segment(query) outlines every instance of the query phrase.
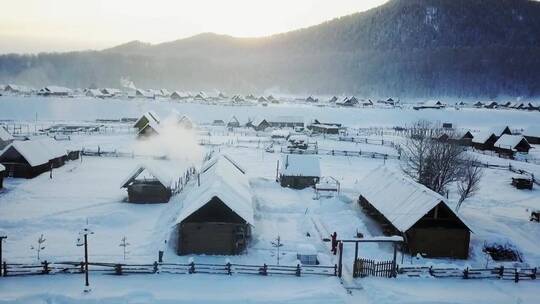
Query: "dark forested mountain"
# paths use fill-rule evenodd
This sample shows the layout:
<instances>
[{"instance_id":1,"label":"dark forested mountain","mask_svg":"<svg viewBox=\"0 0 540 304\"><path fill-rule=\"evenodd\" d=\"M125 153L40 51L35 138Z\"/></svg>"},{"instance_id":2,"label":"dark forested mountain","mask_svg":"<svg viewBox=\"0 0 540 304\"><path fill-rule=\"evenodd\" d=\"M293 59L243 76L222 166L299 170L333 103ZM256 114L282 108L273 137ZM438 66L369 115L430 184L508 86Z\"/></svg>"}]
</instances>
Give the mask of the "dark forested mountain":
<instances>
[{"instance_id":1,"label":"dark forested mountain","mask_svg":"<svg viewBox=\"0 0 540 304\"><path fill-rule=\"evenodd\" d=\"M91 84L119 87L120 78L129 78L139 87L164 87L188 90L220 89L232 92L260 91L270 88L299 93L343 93L376 96L425 97L442 95L451 96L476 96L495 97L501 95L524 96L540 96L540 2L525 0L394 0L371 10L332 20L316 26L262 38L238 38L207 33L171 42L153 45L136 41L101 51L30 55L0 55L0 83L15 82L36 85L52 83L74 87L85 87Z\"/></svg>"}]
</instances>

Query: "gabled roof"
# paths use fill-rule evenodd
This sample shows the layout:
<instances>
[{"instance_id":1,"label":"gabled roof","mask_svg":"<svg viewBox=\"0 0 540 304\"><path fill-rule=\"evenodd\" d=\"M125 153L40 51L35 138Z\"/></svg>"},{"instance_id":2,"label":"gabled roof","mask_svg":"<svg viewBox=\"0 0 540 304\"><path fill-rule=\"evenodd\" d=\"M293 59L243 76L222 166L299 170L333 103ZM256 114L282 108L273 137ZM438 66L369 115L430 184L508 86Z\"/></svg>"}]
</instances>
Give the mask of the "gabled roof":
<instances>
[{"instance_id":1,"label":"gabled roof","mask_svg":"<svg viewBox=\"0 0 540 304\"><path fill-rule=\"evenodd\" d=\"M281 159L279 171L280 175L291 176L321 177L319 160L316 156L310 155L283 154Z\"/></svg>"},{"instance_id":2,"label":"gabled roof","mask_svg":"<svg viewBox=\"0 0 540 304\"><path fill-rule=\"evenodd\" d=\"M498 137L500 137L507 129L509 130L511 129L507 126L498 126L491 128L489 131L491 132ZM511 134L511 131L510 132Z\"/></svg>"},{"instance_id":3,"label":"gabled roof","mask_svg":"<svg viewBox=\"0 0 540 304\"><path fill-rule=\"evenodd\" d=\"M141 115L141 116L134 124L134 126L138 125L140 121L144 118L146 118L149 122L153 122L154 123L159 124L160 122L159 116L153 111L149 111Z\"/></svg>"},{"instance_id":4,"label":"gabled roof","mask_svg":"<svg viewBox=\"0 0 540 304\"><path fill-rule=\"evenodd\" d=\"M0 126L0 141L9 141L14 140L14 138L4 127Z\"/></svg>"},{"instance_id":5,"label":"gabled roof","mask_svg":"<svg viewBox=\"0 0 540 304\"><path fill-rule=\"evenodd\" d=\"M5 153L9 153L9 150L14 149L18 153L33 167L45 164L50 160L61 157L66 155L66 151L60 147L51 139L38 139L34 140L20 141L15 141L9 145L3 150L0 153L0 159Z\"/></svg>"},{"instance_id":6,"label":"gabled roof","mask_svg":"<svg viewBox=\"0 0 540 304\"><path fill-rule=\"evenodd\" d=\"M121 184L121 188L125 188L134 181L143 173L145 173L144 177L148 179L148 177L157 179L163 186L167 188L171 188L175 179L168 169L155 163L145 163L137 166L133 171Z\"/></svg>"},{"instance_id":7,"label":"gabled roof","mask_svg":"<svg viewBox=\"0 0 540 304\"><path fill-rule=\"evenodd\" d=\"M513 149L522 141L529 142L521 135L512 135L504 134L495 142L494 146L499 148L508 149Z\"/></svg>"},{"instance_id":8,"label":"gabled roof","mask_svg":"<svg viewBox=\"0 0 540 304\"><path fill-rule=\"evenodd\" d=\"M252 226L254 222L254 216L252 199L252 195L248 179L244 171L229 157L225 155L218 155L213 158L204 165L199 176L200 184L196 180L193 188L189 189L183 201L183 207L175 222L177 225L211 201L213 197L217 197L234 212Z\"/></svg>"},{"instance_id":9,"label":"gabled roof","mask_svg":"<svg viewBox=\"0 0 540 304\"><path fill-rule=\"evenodd\" d=\"M71 92L71 89L65 87L57 86L48 86L43 89L46 91L52 93L67 93Z\"/></svg>"},{"instance_id":10,"label":"gabled roof","mask_svg":"<svg viewBox=\"0 0 540 304\"><path fill-rule=\"evenodd\" d=\"M446 205L451 212L466 226L462 219L449 207L446 199L439 194L414 181L400 173L390 170L382 166L370 172L363 180L359 182L357 187L361 195L389 221L399 231L404 232L408 230L425 215L435 207L441 203Z\"/></svg>"},{"instance_id":11,"label":"gabled roof","mask_svg":"<svg viewBox=\"0 0 540 304\"><path fill-rule=\"evenodd\" d=\"M473 134L473 137L472 142L475 143L479 143L484 144L491 136L495 136L493 132L489 131L484 131L477 133Z\"/></svg>"},{"instance_id":12,"label":"gabled roof","mask_svg":"<svg viewBox=\"0 0 540 304\"><path fill-rule=\"evenodd\" d=\"M148 128L151 128L155 133L159 134L159 125L154 121L149 121L147 124L138 131L138 135L140 135L144 133Z\"/></svg>"},{"instance_id":13,"label":"gabled roof","mask_svg":"<svg viewBox=\"0 0 540 304\"><path fill-rule=\"evenodd\" d=\"M6 171L4 170L6 169L1 163L0 165L0 172Z\"/></svg>"}]
</instances>

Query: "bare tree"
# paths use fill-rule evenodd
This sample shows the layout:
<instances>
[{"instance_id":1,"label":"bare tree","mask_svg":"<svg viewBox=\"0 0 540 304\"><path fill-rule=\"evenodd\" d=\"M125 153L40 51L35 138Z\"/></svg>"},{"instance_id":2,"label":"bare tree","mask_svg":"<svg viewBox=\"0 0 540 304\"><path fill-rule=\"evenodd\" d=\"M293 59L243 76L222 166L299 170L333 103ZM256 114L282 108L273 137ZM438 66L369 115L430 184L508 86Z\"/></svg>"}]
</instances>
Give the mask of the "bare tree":
<instances>
[{"instance_id":1,"label":"bare tree","mask_svg":"<svg viewBox=\"0 0 540 304\"><path fill-rule=\"evenodd\" d=\"M461 175L458 181L458 190L459 198L458 202L456 206L456 212L458 212L461 206L466 199L471 197L475 195L479 188L480 181L483 175L483 170L481 166L477 166L477 160L474 158L470 158L463 161L462 166Z\"/></svg>"},{"instance_id":2,"label":"bare tree","mask_svg":"<svg viewBox=\"0 0 540 304\"><path fill-rule=\"evenodd\" d=\"M44 234L41 234L37 241L37 242L36 246L33 245L30 247L31 249L36 251L36 257L39 262L40 259L40 252L46 249L44 244L46 241L46 240L43 235Z\"/></svg>"},{"instance_id":3,"label":"bare tree","mask_svg":"<svg viewBox=\"0 0 540 304\"><path fill-rule=\"evenodd\" d=\"M403 153L404 154L403 171L412 178L429 188L439 193L444 194L448 185L453 182L457 181L461 170L461 160L464 149L450 139L456 138L454 132L444 131L427 121L417 121L409 130L409 136L404 146Z\"/></svg>"}]
</instances>

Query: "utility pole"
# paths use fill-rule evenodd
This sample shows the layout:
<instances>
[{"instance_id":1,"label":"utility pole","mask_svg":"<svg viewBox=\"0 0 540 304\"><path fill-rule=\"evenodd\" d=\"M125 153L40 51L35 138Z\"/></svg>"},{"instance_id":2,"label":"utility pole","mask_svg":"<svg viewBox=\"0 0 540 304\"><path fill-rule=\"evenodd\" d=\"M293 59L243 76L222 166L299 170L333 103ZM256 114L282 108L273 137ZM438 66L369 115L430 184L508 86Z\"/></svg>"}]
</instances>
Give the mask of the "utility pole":
<instances>
[{"instance_id":1,"label":"utility pole","mask_svg":"<svg viewBox=\"0 0 540 304\"><path fill-rule=\"evenodd\" d=\"M0 235L0 276L2 276L2 270L3 260L2 249L2 245L4 240L8 238L7 237L6 235Z\"/></svg>"},{"instance_id":2,"label":"utility pole","mask_svg":"<svg viewBox=\"0 0 540 304\"><path fill-rule=\"evenodd\" d=\"M89 287L89 277L88 256L88 235L91 234L95 234L89 229L88 224L79 232L79 237L78 239L77 246L84 246L84 252L85 258L84 256L85 276L85 292L89 292L91 290Z\"/></svg>"}]
</instances>

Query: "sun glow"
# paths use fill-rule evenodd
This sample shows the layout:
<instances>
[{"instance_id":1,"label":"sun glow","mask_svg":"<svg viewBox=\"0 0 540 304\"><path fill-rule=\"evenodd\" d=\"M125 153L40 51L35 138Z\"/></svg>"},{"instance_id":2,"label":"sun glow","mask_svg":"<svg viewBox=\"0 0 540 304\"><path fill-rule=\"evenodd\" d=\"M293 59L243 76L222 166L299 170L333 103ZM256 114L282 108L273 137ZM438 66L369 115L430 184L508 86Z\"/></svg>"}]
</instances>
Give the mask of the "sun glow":
<instances>
[{"instance_id":1,"label":"sun glow","mask_svg":"<svg viewBox=\"0 0 540 304\"><path fill-rule=\"evenodd\" d=\"M178 39L204 32L212 32L240 37L264 36L296 29L320 23L333 18L365 10L383 3L387 0L342 0L338 1L316 0L259 0L200 0L196 1L176 0L159 0L145 1L123 0L20 0L3 3L0 12L0 52L31 52L57 50L96 49L107 47L133 40L156 43Z\"/></svg>"}]
</instances>

